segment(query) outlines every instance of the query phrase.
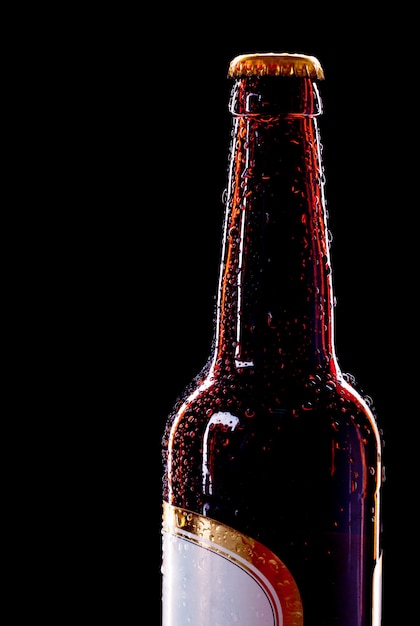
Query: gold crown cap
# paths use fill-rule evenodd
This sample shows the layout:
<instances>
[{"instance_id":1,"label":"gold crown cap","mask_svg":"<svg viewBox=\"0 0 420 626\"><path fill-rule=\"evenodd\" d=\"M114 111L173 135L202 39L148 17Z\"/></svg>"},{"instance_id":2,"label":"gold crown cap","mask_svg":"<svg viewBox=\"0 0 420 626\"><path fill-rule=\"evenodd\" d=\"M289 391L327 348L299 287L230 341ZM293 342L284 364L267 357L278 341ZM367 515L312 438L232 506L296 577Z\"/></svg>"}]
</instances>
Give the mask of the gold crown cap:
<instances>
[{"instance_id":1,"label":"gold crown cap","mask_svg":"<svg viewBox=\"0 0 420 626\"><path fill-rule=\"evenodd\" d=\"M294 76L306 78L324 79L324 74L323 69L319 61L316 57L304 54L296 53L284 53L267 52L261 53L244 54L236 56L230 63L228 73L228 77L235 78L239 77L260 76Z\"/></svg>"}]
</instances>

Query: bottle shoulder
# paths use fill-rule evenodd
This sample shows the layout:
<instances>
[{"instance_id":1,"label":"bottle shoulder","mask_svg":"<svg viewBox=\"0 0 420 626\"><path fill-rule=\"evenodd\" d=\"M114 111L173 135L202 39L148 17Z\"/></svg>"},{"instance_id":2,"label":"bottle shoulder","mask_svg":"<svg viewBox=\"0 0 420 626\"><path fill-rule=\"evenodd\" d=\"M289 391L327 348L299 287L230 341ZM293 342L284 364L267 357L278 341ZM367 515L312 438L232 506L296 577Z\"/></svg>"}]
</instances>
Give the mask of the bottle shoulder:
<instances>
[{"instance_id":1,"label":"bottle shoulder","mask_svg":"<svg viewBox=\"0 0 420 626\"><path fill-rule=\"evenodd\" d=\"M183 398L168 419L163 439L163 462L165 469L165 496L170 502L194 511L205 510L209 516L219 520L224 514L226 523L233 523L231 511L241 511L247 521L249 510L247 502L254 502L256 510L267 513L272 486L294 510L300 501L298 493L327 493L350 485L352 497L361 502L367 485L373 494L382 478L382 440L374 415L365 401L343 378L319 379L294 391L243 382L233 375L229 380L206 377ZM246 532L252 536L254 529L245 521Z\"/></svg>"},{"instance_id":2,"label":"bottle shoulder","mask_svg":"<svg viewBox=\"0 0 420 626\"><path fill-rule=\"evenodd\" d=\"M224 377L213 377L209 373L193 383L179 399L167 422L167 429L184 428L185 423L194 425L199 429L205 429L216 423L231 428L235 425L249 430L253 428L257 431L281 429L288 422L296 424L295 430L327 427L347 430L358 429L363 431L367 437L371 435L380 439L376 416L373 409L359 391L340 374L336 376L309 376L305 384L294 385L283 381L276 385L264 385L262 381L252 381L252 376L244 376L232 375Z\"/></svg>"}]
</instances>

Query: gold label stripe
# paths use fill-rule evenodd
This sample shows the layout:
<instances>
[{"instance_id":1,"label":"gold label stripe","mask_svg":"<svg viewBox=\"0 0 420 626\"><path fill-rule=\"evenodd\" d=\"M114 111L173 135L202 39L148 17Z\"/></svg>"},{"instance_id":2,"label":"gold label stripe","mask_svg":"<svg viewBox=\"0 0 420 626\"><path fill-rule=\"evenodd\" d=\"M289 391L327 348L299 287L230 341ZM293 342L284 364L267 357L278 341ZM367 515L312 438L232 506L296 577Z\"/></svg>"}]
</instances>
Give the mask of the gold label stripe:
<instances>
[{"instance_id":1,"label":"gold label stripe","mask_svg":"<svg viewBox=\"0 0 420 626\"><path fill-rule=\"evenodd\" d=\"M181 536L225 557L244 569L256 579L271 599L273 610L278 611L276 607L280 604L283 617L283 626L303 626L303 610L299 590L290 572L280 559L263 545L249 537L240 533L233 528L183 508L175 507L165 502L163 502L163 530L171 534ZM281 623L277 613L277 623Z\"/></svg>"}]
</instances>

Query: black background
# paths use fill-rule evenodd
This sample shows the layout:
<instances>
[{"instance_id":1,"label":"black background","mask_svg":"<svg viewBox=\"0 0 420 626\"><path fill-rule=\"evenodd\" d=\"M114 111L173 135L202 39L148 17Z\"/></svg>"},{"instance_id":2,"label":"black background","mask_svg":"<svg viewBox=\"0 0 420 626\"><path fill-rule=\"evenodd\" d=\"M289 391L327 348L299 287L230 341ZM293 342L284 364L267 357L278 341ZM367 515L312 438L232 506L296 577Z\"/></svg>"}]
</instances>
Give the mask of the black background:
<instances>
[{"instance_id":1,"label":"black background","mask_svg":"<svg viewBox=\"0 0 420 626\"><path fill-rule=\"evenodd\" d=\"M410 624L411 607L408 598L411 564L417 553L418 525L414 517L416 440L410 433L417 417L414 396L418 346L416 315L415 215L418 205L414 127L416 59L410 33L415 18L402 7L365 13L364 7L334 5L329 11L316 4L285 7L275 2L257 6L224 5L223 9L194 5L150 7L147 16L131 11L90 16L86 24L79 23L72 45L78 57L75 69L69 49L66 66L76 90L68 88L67 133L77 155L71 165L67 226L74 235L66 275L69 296L63 300L69 320L62 329L68 355L76 356L76 364L63 388L71 389L71 404L81 428L71 465L83 488L70 487L77 505L68 509L76 539L70 539L69 561L77 561L80 581L73 589L73 602L88 601L90 616L106 615L117 623L157 623L160 601L161 438L165 420L179 394L206 361L210 349L217 280L230 130L228 64L235 55L250 52L303 52L318 57L326 77L320 86L325 111L320 121L332 245L331 250L336 300L336 344L341 369L354 375L363 391L372 397L385 442L386 483L384 493L384 626L389 626L397 613L397 624Z\"/></svg>"}]
</instances>

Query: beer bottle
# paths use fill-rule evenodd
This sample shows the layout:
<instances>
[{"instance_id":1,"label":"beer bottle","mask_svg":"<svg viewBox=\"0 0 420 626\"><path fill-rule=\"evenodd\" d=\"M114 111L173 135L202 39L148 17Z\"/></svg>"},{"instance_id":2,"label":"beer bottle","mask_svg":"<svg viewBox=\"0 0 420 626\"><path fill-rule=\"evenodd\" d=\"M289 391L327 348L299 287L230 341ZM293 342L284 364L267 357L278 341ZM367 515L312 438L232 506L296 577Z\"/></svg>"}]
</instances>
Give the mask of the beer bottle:
<instances>
[{"instance_id":1,"label":"beer bottle","mask_svg":"<svg viewBox=\"0 0 420 626\"><path fill-rule=\"evenodd\" d=\"M317 57L292 53L259 53L236 56L230 63L232 131L228 162L224 225L213 344L207 364L180 397L168 419L163 437L162 626L377 626L381 625L382 557L381 518L382 466L382 437L373 407L348 374L340 370L334 340L334 301L322 155L318 117L323 112L319 89L325 73Z\"/></svg>"}]
</instances>

